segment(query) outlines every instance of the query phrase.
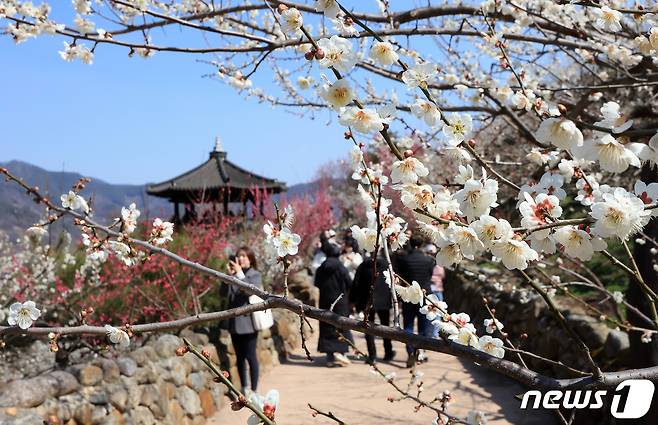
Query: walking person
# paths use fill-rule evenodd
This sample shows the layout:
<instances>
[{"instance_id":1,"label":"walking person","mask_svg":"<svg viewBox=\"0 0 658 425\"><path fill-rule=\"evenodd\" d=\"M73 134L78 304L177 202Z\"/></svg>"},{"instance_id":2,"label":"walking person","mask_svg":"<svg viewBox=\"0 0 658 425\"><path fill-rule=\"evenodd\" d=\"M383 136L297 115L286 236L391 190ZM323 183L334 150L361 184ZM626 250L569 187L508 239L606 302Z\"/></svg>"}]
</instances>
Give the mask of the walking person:
<instances>
[{"instance_id":1,"label":"walking person","mask_svg":"<svg viewBox=\"0 0 658 425\"><path fill-rule=\"evenodd\" d=\"M230 319L229 324L229 329L237 360L237 366L243 394L247 394L251 389L255 394L257 390L259 375L259 364L256 351L258 332L254 329L251 314ZM254 252L250 248L243 246L238 251L234 259L229 260L228 269L229 273L238 278L255 286L262 288L262 279L261 274L257 269L257 263ZM249 305L249 295L241 291L234 285L229 285L229 308L234 308ZM247 375L247 363L250 371Z\"/></svg>"},{"instance_id":2,"label":"walking person","mask_svg":"<svg viewBox=\"0 0 658 425\"><path fill-rule=\"evenodd\" d=\"M358 244L355 238L350 236L346 236L343 241L343 248L342 253L339 258L342 264L345 266L349 273L351 279L354 279L355 274L358 267L363 262L363 258L359 252Z\"/></svg>"},{"instance_id":3,"label":"walking person","mask_svg":"<svg viewBox=\"0 0 658 425\"><path fill-rule=\"evenodd\" d=\"M423 253L421 248L424 244L424 239L422 235L414 232L409 241L409 251L398 259L396 273L410 285L415 280L427 294L431 293L431 280L434 269L435 261ZM418 334L424 336L432 336L432 325L420 311L420 305L409 303L402 303L403 326L406 332L414 333L414 326L417 322ZM419 351L414 349L409 343L406 347L408 355L407 363L407 367L412 367L419 358Z\"/></svg>"},{"instance_id":4,"label":"walking person","mask_svg":"<svg viewBox=\"0 0 658 425\"><path fill-rule=\"evenodd\" d=\"M436 296L437 301L444 301L443 289L443 282L445 275L445 271L443 267L437 264L434 267L431 279L431 293ZM433 244L427 244L423 249L426 255L433 259L437 258L436 257L437 251L437 247ZM435 326L433 327L432 336L436 339L439 335L439 328Z\"/></svg>"},{"instance_id":5,"label":"walking person","mask_svg":"<svg viewBox=\"0 0 658 425\"><path fill-rule=\"evenodd\" d=\"M349 315L348 293L352 282L347 271L338 258L341 252L341 247L332 237L323 242L322 249L326 256L325 260L317 270L315 276L315 285L319 288L320 294L319 305L320 309L331 309L335 313L345 316ZM318 351L326 354L327 367L346 366L351 363L345 354L349 349L348 343L340 338L338 331L335 327L321 321L318 345ZM352 337L349 331L342 331L343 335L351 341Z\"/></svg>"},{"instance_id":6,"label":"walking person","mask_svg":"<svg viewBox=\"0 0 658 425\"><path fill-rule=\"evenodd\" d=\"M369 322L374 322L376 315L381 325L386 326L390 326L390 311L392 304L391 293L384 274L388 267L388 263L384 257L381 251L376 263L377 277L374 283L372 298L372 305L368 317ZM350 302L357 311L365 313L370 296L370 288L373 281L373 257L369 257L359 265L356 271L352 288L350 292ZM368 355L371 361L376 361L376 352L375 337L366 333L365 337L368 351ZM392 348L392 344L390 339L383 340L385 354L383 360L388 361L394 360L395 352Z\"/></svg>"}]
</instances>

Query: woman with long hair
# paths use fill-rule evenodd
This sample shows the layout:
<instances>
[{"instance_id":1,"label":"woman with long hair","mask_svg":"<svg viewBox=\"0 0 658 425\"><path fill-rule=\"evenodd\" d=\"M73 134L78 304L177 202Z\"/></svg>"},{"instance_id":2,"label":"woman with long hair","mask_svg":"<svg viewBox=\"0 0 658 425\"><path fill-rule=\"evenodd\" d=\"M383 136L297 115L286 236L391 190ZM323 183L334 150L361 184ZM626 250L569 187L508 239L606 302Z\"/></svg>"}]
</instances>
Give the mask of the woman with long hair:
<instances>
[{"instance_id":1,"label":"woman with long hair","mask_svg":"<svg viewBox=\"0 0 658 425\"><path fill-rule=\"evenodd\" d=\"M258 331L253 326L251 314L230 319L229 328L237 360L237 367L240 377L243 395L249 390L256 392L259 378L259 365L256 351ZM255 286L262 288L262 279L261 274L257 269L257 262L254 252L248 247L242 246L238 251L234 259L229 260L228 269L229 273L238 278ZM229 308L236 308L249 304L249 295L239 290L235 285L230 285L229 290ZM249 388L247 384L248 380L247 371L247 363L249 367Z\"/></svg>"}]
</instances>

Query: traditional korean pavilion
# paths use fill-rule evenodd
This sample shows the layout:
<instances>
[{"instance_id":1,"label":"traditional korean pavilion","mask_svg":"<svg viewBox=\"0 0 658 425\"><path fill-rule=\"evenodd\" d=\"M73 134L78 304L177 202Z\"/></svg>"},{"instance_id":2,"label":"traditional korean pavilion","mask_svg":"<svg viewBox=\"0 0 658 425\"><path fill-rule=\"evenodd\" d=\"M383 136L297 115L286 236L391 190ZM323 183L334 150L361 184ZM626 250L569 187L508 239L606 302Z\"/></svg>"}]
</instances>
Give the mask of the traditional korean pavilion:
<instances>
[{"instance_id":1,"label":"traditional korean pavilion","mask_svg":"<svg viewBox=\"0 0 658 425\"><path fill-rule=\"evenodd\" d=\"M242 203L244 213L247 207L247 202L251 202L261 213L263 209L262 194L275 194L286 191L286 184L275 179L264 177L249 171L227 160L227 154L222 147L219 137L217 137L214 150L210 152L208 160L195 168L169 180L147 186L147 193L154 196L166 198L174 204L174 222L181 222L179 207L182 203L186 210L186 219L190 214L195 216L195 205L202 204L211 204L214 211L217 204L221 204L223 213L229 215L229 204Z\"/></svg>"}]
</instances>

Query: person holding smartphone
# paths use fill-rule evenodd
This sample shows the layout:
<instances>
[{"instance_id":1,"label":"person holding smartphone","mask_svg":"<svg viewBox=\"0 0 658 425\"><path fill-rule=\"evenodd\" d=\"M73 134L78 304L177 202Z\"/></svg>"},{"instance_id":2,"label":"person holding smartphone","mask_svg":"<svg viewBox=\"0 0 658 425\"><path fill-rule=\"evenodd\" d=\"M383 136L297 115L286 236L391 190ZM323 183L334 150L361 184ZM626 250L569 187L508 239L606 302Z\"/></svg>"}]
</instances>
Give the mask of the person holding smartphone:
<instances>
[{"instance_id":1,"label":"person holding smartphone","mask_svg":"<svg viewBox=\"0 0 658 425\"><path fill-rule=\"evenodd\" d=\"M234 318L229 320L229 328L237 360L237 366L244 395L250 390L256 393L259 379L259 365L256 350L258 333L253 326L251 315L247 315ZM229 257L228 272L239 279L258 287L262 288L262 275L257 269L257 263L254 252L250 248L243 246L238 251L236 255ZM229 308L236 308L249 304L249 295L240 291L238 287L230 284L228 294ZM249 377L247 373L247 363L249 368Z\"/></svg>"}]
</instances>

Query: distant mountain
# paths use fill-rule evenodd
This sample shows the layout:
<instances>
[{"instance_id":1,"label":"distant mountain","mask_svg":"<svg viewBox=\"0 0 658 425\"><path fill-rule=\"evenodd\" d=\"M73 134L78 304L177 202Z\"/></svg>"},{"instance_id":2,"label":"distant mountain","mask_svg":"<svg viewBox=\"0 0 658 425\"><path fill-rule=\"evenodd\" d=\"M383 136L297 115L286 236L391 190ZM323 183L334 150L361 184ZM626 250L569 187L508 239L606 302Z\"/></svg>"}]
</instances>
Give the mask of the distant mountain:
<instances>
[{"instance_id":1,"label":"distant mountain","mask_svg":"<svg viewBox=\"0 0 658 425\"><path fill-rule=\"evenodd\" d=\"M172 208L166 200L146 195L145 185L115 185L96 179L92 178L92 182L88 184L84 192L86 198L90 199L95 216L103 220L119 216L121 207L135 202L142 213L142 217L149 217L160 216L167 217L172 214ZM13 183L1 181L0 186L0 229L12 236L16 236L20 234L28 227L43 218L44 207L34 203L19 186ZM59 202L59 196L68 191L83 175L72 172L54 172L20 161L9 161L0 165L6 168L13 174L21 178L27 183L34 186L38 186L43 194L47 194L54 201Z\"/></svg>"},{"instance_id":2,"label":"distant mountain","mask_svg":"<svg viewBox=\"0 0 658 425\"><path fill-rule=\"evenodd\" d=\"M92 181L87 187L83 193L87 199L91 199L92 206L95 216L103 221L119 216L121 207L134 202L142 213L141 218L163 217L168 218L172 215L173 209L167 200L147 195L144 185L119 185L111 184L95 178L72 172L59 172L49 171L25 162L13 160L0 165L32 186L38 186L43 194L47 194L54 201L59 202L59 196L67 191L82 177L91 177ZM43 218L44 208L34 203L18 185L0 180L0 230L14 237L18 236L28 227ZM292 185L288 187L287 197L298 196L315 191L318 186L316 182ZM64 227L71 231L73 226L69 223Z\"/></svg>"}]
</instances>

